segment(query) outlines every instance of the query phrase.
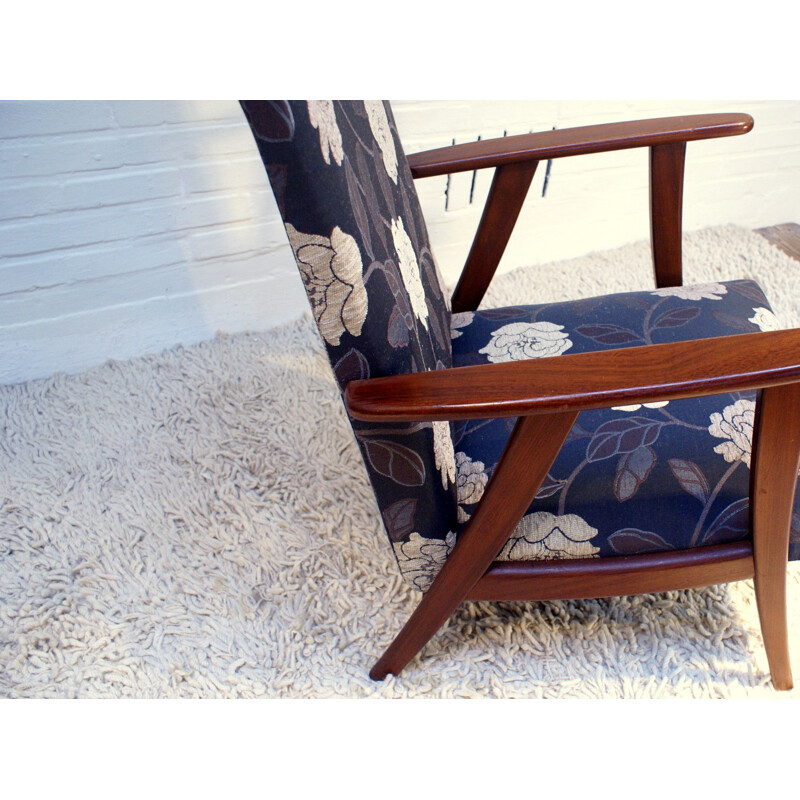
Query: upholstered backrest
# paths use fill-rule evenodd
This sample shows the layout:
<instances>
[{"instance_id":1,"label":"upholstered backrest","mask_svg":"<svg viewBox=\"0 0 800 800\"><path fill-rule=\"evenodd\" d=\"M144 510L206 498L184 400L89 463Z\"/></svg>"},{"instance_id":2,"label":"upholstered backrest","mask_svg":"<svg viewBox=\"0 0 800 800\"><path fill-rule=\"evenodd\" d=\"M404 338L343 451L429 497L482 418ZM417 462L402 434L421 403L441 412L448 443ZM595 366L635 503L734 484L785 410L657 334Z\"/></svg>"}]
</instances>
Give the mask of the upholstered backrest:
<instances>
[{"instance_id":1,"label":"upholstered backrest","mask_svg":"<svg viewBox=\"0 0 800 800\"><path fill-rule=\"evenodd\" d=\"M241 101L262 157L319 330L324 340L336 378L342 390L349 380L451 367L450 307L436 268L409 168L401 147L390 106L379 101ZM455 460L449 424L368 424L351 421L395 552L410 541L442 540L451 543L456 529Z\"/></svg>"}]
</instances>

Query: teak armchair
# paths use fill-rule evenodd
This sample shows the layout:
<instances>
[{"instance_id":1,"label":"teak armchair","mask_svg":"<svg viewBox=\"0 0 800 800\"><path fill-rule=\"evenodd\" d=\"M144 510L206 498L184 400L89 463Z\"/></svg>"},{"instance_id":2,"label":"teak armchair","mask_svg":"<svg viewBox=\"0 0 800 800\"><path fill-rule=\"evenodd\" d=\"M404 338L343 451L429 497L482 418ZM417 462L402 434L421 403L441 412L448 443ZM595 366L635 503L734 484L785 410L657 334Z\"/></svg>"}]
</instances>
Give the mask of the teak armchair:
<instances>
[{"instance_id":1,"label":"teak armchair","mask_svg":"<svg viewBox=\"0 0 800 800\"><path fill-rule=\"evenodd\" d=\"M551 600L659 592L753 578L764 641L775 688L791 689L785 598L787 557L800 558L800 508L793 513L800 452L800 330L777 330L767 299L752 280L682 287L681 246L682 183L686 141L747 133L754 122L745 114L716 114L601 125L457 145L404 158L389 105L376 102L241 101L264 163L401 571L424 595L414 613L369 674L376 680L400 672L463 600ZM650 149L651 222L656 289L569 302L479 310L540 160L637 147ZM478 231L449 308L428 242L412 179L491 167L496 171Z\"/></svg>"}]
</instances>

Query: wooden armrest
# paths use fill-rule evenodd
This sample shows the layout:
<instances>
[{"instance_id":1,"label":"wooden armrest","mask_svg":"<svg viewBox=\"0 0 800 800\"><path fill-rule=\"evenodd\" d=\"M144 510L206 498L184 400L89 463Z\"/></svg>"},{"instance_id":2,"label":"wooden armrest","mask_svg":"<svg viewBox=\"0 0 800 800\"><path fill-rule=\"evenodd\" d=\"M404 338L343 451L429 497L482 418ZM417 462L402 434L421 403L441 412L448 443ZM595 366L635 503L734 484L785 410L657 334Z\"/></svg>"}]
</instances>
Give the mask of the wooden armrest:
<instances>
[{"instance_id":1,"label":"wooden armrest","mask_svg":"<svg viewBox=\"0 0 800 800\"><path fill-rule=\"evenodd\" d=\"M719 114L692 115L596 125L511 136L455 145L409 155L408 161L413 177L419 178L499 166L504 164L557 158L585 154L745 134L753 128L753 118L740 112Z\"/></svg>"},{"instance_id":2,"label":"wooden armrest","mask_svg":"<svg viewBox=\"0 0 800 800\"><path fill-rule=\"evenodd\" d=\"M356 419L380 421L443 420L504 417L600 408L621 404L649 402L775 386L800 381L800 328L789 330L755 333L520 361L457 368L354 381L346 385L345 402L349 413Z\"/></svg>"}]
</instances>

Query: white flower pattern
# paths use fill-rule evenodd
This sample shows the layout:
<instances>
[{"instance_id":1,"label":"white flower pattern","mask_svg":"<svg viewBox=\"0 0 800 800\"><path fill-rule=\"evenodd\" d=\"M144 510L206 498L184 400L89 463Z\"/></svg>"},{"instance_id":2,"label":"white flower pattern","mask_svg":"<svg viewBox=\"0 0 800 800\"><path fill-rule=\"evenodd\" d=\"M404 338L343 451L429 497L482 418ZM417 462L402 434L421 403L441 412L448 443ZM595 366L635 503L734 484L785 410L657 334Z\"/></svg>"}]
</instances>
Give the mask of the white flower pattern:
<instances>
[{"instance_id":1,"label":"white flower pattern","mask_svg":"<svg viewBox=\"0 0 800 800\"><path fill-rule=\"evenodd\" d=\"M353 237L345 233L337 226L333 230L330 238L299 232L290 223L286 223L286 230L321 334L328 344L338 345L345 330L354 336L359 336L367 313L368 301L362 275L363 263L358 246Z\"/></svg>"},{"instance_id":2,"label":"white flower pattern","mask_svg":"<svg viewBox=\"0 0 800 800\"><path fill-rule=\"evenodd\" d=\"M726 440L714 448L714 452L722 455L727 462L743 461L749 468L751 458L753 430L755 411L755 404L753 400L741 399L725 408L722 413L713 413L710 417L711 424L708 429L712 436Z\"/></svg>"},{"instance_id":3,"label":"white flower pattern","mask_svg":"<svg viewBox=\"0 0 800 800\"><path fill-rule=\"evenodd\" d=\"M489 361L495 363L554 356L560 355L571 347L573 343L563 331L563 326L548 322L539 322L525 323L519 322L506 325L492 332L490 342L478 352L486 355Z\"/></svg>"},{"instance_id":4,"label":"white flower pattern","mask_svg":"<svg viewBox=\"0 0 800 800\"><path fill-rule=\"evenodd\" d=\"M669 401L658 401L649 403L618 406L612 407L612 410L628 412L633 412L638 410L643 407L653 409L661 408L668 405Z\"/></svg>"},{"instance_id":5,"label":"white flower pattern","mask_svg":"<svg viewBox=\"0 0 800 800\"><path fill-rule=\"evenodd\" d=\"M434 443L434 452L436 468L440 470L443 488L447 489L448 483L456 483L456 465L455 454L449 422L445 421L432 421Z\"/></svg>"},{"instance_id":6,"label":"white flower pattern","mask_svg":"<svg viewBox=\"0 0 800 800\"><path fill-rule=\"evenodd\" d=\"M472 322L474 318L474 311L466 311L464 312L453 313L451 316L451 339L455 339L461 336L463 332L459 329L468 327Z\"/></svg>"},{"instance_id":7,"label":"white flower pattern","mask_svg":"<svg viewBox=\"0 0 800 800\"><path fill-rule=\"evenodd\" d=\"M412 532L406 542L393 542L393 547L402 576L413 586L423 592L427 591L455 545L456 537L455 532L448 532L444 540L423 538L418 532Z\"/></svg>"},{"instance_id":8,"label":"white flower pattern","mask_svg":"<svg viewBox=\"0 0 800 800\"><path fill-rule=\"evenodd\" d=\"M319 131L320 146L323 158L327 164L331 164L331 156L337 165L341 166L344 157L341 133L336 120L335 110L331 100L309 100L307 106L311 125Z\"/></svg>"},{"instance_id":9,"label":"white flower pattern","mask_svg":"<svg viewBox=\"0 0 800 800\"><path fill-rule=\"evenodd\" d=\"M748 320L759 327L761 331L772 331L779 330L780 326L777 318L771 310L763 307L758 307L753 309L755 315Z\"/></svg>"},{"instance_id":10,"label":"white flower pattern","mask_svg":"<svg viewBox=\"0 0 800 800\"><path fill-rule=\"evenodd\" d=\"M488 481L484 463L480 461L474 461L463 452L457 452L455 459L456 467L457 503L470 505L478 503L481 499Z\"/></svg>"},{"instance_id":11,"label":"white flower pattern","mask_svg":"<svg viewBox=\"0 0 800 800\"><path fill-rule=\"evenodd\" d=\"M651 294L662 297L676 297L681 299L698 301L704 299L719 300L721 296L727 294L727 290L725 286L716 282L699 284L661 288L650 292Z\"/></svg>"},{"instance_id":12,"label":"white flower pattern","mask_svg":"<svg viewBox=\"0 0 800 800\"><path fill-rule=\"evenodd\" d=\"M522 518L496 560L526 560L571 559L596 557L600 549L592 545L590 541L599 531L579 516L574 514L556 516L548 512L535 512Z\"/></svg>"},{"instance_id":13,"label":"white flower pattern","mask_svg":"<svg viewBox=\"0 0 800 800\"><path fill-rule=\"evenodd\" d=\"M371 130L381 152L385 168L387 173L396 185L398 181L398 164L395 146L384 106L381 101L364 101L365 106Z\"/></svg>"},{"instance_id":14,"label":"white flower pattern","mask_svg":"<svg viewBox=\"0 0 800 800\"><path fill-rule=\"evenodd\" d=\"M413 245L406 231L402 217L398 218L391 221L391 230L395 248L398 258L398 265L414 314L427 330L428 326L428 309L425 292L422 282L419 267Z\"/></svg>"}]
</instances>

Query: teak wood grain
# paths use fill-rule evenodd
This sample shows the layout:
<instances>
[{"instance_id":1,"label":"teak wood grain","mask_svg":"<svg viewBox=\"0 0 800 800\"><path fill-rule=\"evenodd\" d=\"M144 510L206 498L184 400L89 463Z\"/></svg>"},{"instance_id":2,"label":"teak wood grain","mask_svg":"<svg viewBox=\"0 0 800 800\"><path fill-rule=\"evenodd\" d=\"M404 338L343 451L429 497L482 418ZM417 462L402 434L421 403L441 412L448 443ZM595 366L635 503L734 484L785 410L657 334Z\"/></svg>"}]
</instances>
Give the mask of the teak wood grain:
<instances>
[{"instance_id":1,"label":"teak wood grain","mask_svg":"<svg viewBox=\"0 0 800 800\"><path fill-rule=\"evenodd\" d=\"M667 144L657 145L650 148L650 213L652 253L657 288L682 285L682 210L684 167L686 142L674 142Z\"/></svg>"},{"instance_id":2,"label":"teak wood grain","mask_svg":"<svg viewBox=\"0 0 800 800\"><path fill-rule=\"evenodd\" d=\"M786 573L792 509L800 463L800 383L764 389L757 404L751 460L751 520L755 570L754 583L763 639L773 683L777 689L792 689L792 676L789 658L786 610Z\"/></svg>"},{"instance_id":3,"label":"teak wood grain","mask_svg":"<svg viewBox=\"0 0 800 800\"><path fill-rule=\"evenodd\" d=\"M800 328L645 346L521 361L480 365L354 381L348 384L344 396L349 413L357 419L383 421L450 420L512 416L577 409L581 410L640 402L652 402L778 385L800 380Z\"/></svg>"},{"instance_id":4,"label":"teak wood grain","mask_svg":"<svg viewBox=\"0 0 800 800\"><path fill-rule=\"evenodd\" d=\"M752 578L755 572L751 542L745 542L693 548L689 550L592 559L561 560L526 562L495 562L469 593L469 599L486 601L561 600L628 595L687 589Z\"/></svg>"},{"instance_id":5,"label":"teak wood grain","mask_svg":"<svg viewBox=\"0 0 800 800\"><path fill-rule=\"evenodd\" d=\"M420 178L499 166L507 163L552 159L571 156L737 135L747 133L753 127L753 118L746 114L729 113L725 114L692 115L596 125L511 136L455 145L409 155L408 161L413 177Z\"/></svg>"},{"instance_id":6,"label":"teak wood grain","mask_svg":"<svg viewBox=\"0 0 800 800\"><path fill-rule=\"evenodd\" d=\"M760 234L773 244L795 260L800 261L800 224L794 223L785 223L779 225L756 229L756 233Z\"/></svg>"},{"instance_id":7,"label":"teak wood grain","mask_svg":"<svg viewBox=\"0 0 800 800\"><path fill-rule=\"evenodd\" d=\"M537 167L538 161L529 161L518 164L507 164L497 168L474 240L457 286L452 297L452 311L455 313L477 309L496 271L515 225Z\"/></svg>"}]
</instances>

